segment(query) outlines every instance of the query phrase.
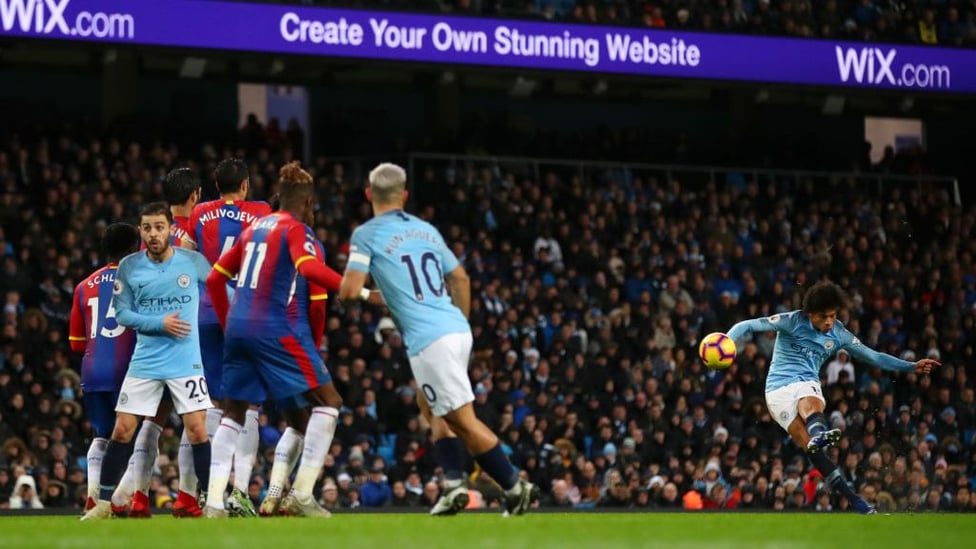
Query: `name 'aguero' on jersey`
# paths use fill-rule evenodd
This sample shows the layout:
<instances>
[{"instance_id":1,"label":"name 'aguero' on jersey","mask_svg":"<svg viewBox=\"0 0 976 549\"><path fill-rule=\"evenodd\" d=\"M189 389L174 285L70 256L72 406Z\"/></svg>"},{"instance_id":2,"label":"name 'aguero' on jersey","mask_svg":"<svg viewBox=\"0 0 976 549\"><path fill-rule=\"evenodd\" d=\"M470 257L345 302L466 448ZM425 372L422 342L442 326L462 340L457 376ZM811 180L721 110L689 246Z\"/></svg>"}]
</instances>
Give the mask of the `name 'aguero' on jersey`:
<instances>
[{"instance_id":1,"label":"name 'aguero' on jersey","mask_svg":"<svg viewBox=\"0 0 976 549\"><path fill-rule=\"evenodd\" d=\"M436 340L448 334L470 332L468 321L453 303L444 280L445 274L457 268L459 262L446 245L441 234L430 224L401 210L395 210L375 217L355 230L351 238L349 259L346 269L369 273L381 291L407 346L409 356L414 356Z\"/></svg>"},{"instance_id":2,"label":"name 'aguero' on jersey","mask_svg":"<svg viewBox=\"0 0 976 549\"><path fill-rule=\"evenodd\" d=\"M840 349L847 349L852 357L886 370L895 371L912 371L914 364L871 349L858 340L838 319L827 333L816 330L808 317L801 309L790 312L738 322L726 334L739 345L749 333L773 331L777 333L764 391L769 392L792 383L801 381L820 382L819 372L823 364Z\"/></svg>"},{"instance_id":3,"label":"name 'aguero' on jersey","mask_svg":"<svg viewBox=\"0 0 976 549\"><path fill-rule=\"evenodd\" d=\"M116 276L112 301L118 324L134 329L137 333L136 344L129 367L128 376L143 379L173 379L202 373L202 363L200 351L198 317L200 295L211 267L202 255L194 251L174 247L173 257L160 263L152 262L145 251L131 254L120 262ZM179 318L191 324L190 334L183 338L177 338L164 332L163 317L179 311Z\"/></svg>"}]
</instances>

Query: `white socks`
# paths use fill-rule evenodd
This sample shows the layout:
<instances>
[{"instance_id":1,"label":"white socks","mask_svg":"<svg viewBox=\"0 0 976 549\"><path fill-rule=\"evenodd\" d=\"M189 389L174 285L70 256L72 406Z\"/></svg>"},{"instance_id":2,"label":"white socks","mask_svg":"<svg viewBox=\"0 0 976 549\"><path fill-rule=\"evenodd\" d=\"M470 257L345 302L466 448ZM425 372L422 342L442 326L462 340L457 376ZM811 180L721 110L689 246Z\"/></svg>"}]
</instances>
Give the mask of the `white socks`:
<instances>
[{"instance_id":1,"label":"white socks","mask_svg":"<svg viewBox=\"0 0 976 549\"><path fill-rule=\"evenodd\" d=\"M251 474L257 458L259 443L259 415L258 410L249 409L246 413L245 423L238 439L233 459L234 481L235 487L246 495L248 492Z\"/></svg>"},{"instance_id":2,"label":"white socks","mask_svg":"<svg viewBox=\"0 0 976 549\"><path fill-rule=\"evenodd\" d=\"M133 455L134 467L133 477L135 490L144 492L148 491L153 471L159 451L159 440L162 430L160 426L149 420L144 420L136 441Z\"/></svg>"},{"instance_id":3,"label":"white socks","mask_svg":"<svg viewBox=\"0 0 976 549\"><path fill-rule=\"evenodd\" d=\"M108 442L106 438L96 438L92 440L87 456L87 470L88 474L87 481L87 493L88 497L96 501L99 499L99 483L103 458Z\"/></svg>"},{"instance_id":4,"label":"white socks","mask_svg":"<svg viewBox=\"0 0 976 549\"><path fill-rule=\"evenodd\" d=\"M192 447L188 439L186 429L184 429L180 442L178 454L179 482L179 490L196 498L198 487L198 481L196 477Z\"/></svg>"},{"instance_id":5,"label":"white socks","mask_svg":"<svg viewBox=\"0 0 976 549\"><path fill-rule=\"evenodd\" d=\"M314 407L307 426L301 465L293 485L293 491L299 500L306 500L311 497L314 489L315 482L322 468L331 444L336 427L338 415L338 409L330 407Z\"/></svg>"},{"instance_id":6,"label":"white socks","mask_svg":"<svg viewBox=\"0 0 976 549\"><path fill-rule=\"evenodd\" d=\"M228 417L221 420L220 425L211 443L212 449L207 505L215 509L223 510L225 508L224 497L230 475L234 453L242 426Z\"/></svg>"},{"instance_id":7,"label":"white socks","mask_svg":"<svg viewBox=\"0 0 976 549\"><path fill-rule=\"evenodd\" d=\"M208 436L212 441L220 424L223 414L223 410L215 407L206 410L206 428Z\"/></svg>"},{"instance_id":8,"label":"white socks","mask_svg":"<svg viewBox=\"0 0 976 549\"><path fill-rule=\"evenodd\" d=\"M198 484L198 480L196 474L192 446L187 436L185 427L180 442L178 457L179 475L179 490L192 496L197 498ZM216 408L211 408L206 411L206 430L211 441L213 441L216 431L219 426L223 413L222 409Z\"/></svg>"},{"instance_id":9,"label":"white socks","mask_svg":"<svg viewBox=\"0 0 976 549\"><path fill-rule=\"evenodd\" d=\"M282 498L284 486L298 459L300 451L304 443L304 436L294 428L288 427L277 444L275 451L275 455L269 482L268 497Z\"/></svg>"}]
</instances>

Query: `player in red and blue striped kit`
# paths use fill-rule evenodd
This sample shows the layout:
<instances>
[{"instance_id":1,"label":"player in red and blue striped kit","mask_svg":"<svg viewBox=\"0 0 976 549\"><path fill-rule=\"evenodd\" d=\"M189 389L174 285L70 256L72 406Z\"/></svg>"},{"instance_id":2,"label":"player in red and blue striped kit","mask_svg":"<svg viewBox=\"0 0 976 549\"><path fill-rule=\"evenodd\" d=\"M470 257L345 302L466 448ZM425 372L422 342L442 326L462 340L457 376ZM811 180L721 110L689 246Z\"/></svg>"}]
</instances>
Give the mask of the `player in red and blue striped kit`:
<instances>
[{"instance_id":1,"label":"player in red and blue striped kit","mask_svg":"<svg viewBox=\"0 0 976 549\"><path fill-rule=\"evenodd\" d=\"M261 219L242 234L240 241L215 264L207 285L217 314L225 328L225 368L222 388L227 398L226 412L214 440L209 498L205 512L208 517L225 515L221 494L225 490L230 468L229 461L238 437L247 403L269 396L279 403L302 404L295 397L302 396L312 407L307 427L300 467L290 495L281 504L292 515L329 516L315 501L312 491L334 434L341 399L318 352L307 310L293 306L296 278L299 274L311 284L310 296L322 295L321 288L337 291L341 277L320 260L312 231L303 221L312 213L313 184L311 176L294 162L281 168L280 179L281 211ZM227 280L238 277L232 304L228 302L223 289Z\"/></svg>"},{"instance_id":2,"label":"player in red and blue striped kit","mask_svg":"<svg viewBox=\"0 0 976 549\"><path fill-rule=\"evenodd\" d=\"M189 220L189 226L199 251L213 266L223 253L231 249L237 241L243 231L259 219L271 213L270 205L262 201L246 201L249 188L249 173L245 163L238 159L225 159L217 165L214 175L221 198L199 204L194 208ZM201 333L201 349L206 377L215 406L219 406L219 401L224 397L220 391L223 353L223 335L209 296L202 297L199 320Z\"/></svg>"},{"instance_id":3,"label":"player in red and blue striped kit","mask_svg":"<svg viewBox=\"0 0 976 549\"><path fill-rule=\"evenodd\" d=\"M101 244L108 264L88 276L75 287L70 320L69 339L72 352L84 353L81 369L85 406L95 434L88 452L88 508L93 507L97 498L102 459L115 421L115 408L119 393L136 341L135 332L119 325L115 319L115 311L111 306L116 272L120 259L137 250L141 239L137 228L129 224L119 223L107 227Z\"/></svg>"},{"instance_id":4,"label":"player in red and blue striped kit","mask_svg":"<svg viewBox=\"0 0 976 549\"><path fill-rule=\"evenodd\" d=\"M262 201L248 201L249 173L244 161L232 158L221 161L214 170L214 179L220 195L219 199L198 204L190 215L188 226L200 252L213 266L222 254L233 247L243 231L258 219L271 213L270 205ZM221 390L224 348L223 333L213 309L209 295L203 295L201 303L199 319L203 365L212 400L215 407L208 412L208 431L213 438L223 412L220 407L223 394ZM258 411L255 405L246 414L244 426L234 458L235 489L231 497L231 506L239 515L254 516L255 512L247 494L252 469L257 456L259 441ZM228 288L231 292L233 282L228 281Z\"/></svg>"}]
</instances>

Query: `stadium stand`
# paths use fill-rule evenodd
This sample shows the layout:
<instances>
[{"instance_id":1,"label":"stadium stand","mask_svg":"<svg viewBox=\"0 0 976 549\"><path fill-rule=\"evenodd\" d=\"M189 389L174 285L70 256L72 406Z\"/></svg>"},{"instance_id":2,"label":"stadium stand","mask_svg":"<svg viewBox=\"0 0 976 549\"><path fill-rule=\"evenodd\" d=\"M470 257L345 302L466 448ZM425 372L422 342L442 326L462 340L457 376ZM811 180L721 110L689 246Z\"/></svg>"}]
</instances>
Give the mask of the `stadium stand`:
<instances>
[{"instance_id":1,"label":"stadium stand","mask_svg":"<svg viewBox=\"0 0 976 549\"><path fill-rule=\"evenodd\" d=\"M471 371L478 415L500 434L517 465L545 491L544 505L568 507L838 509L847 504L827 494L821 479L771 419L761 397L772 339L762 336L742 350L737 364L724 373L707 371L692 350L703 333L726 329L739 319L797 308L804 287L827 275L850 290L855 305L843 319L868 345L891 354L939 357L945 366L931 377L884 373L839 358L824 369L830 423L846 433L834 456L849 481L881 510L976 510L976 404L972 382L976 331L976 249L973 205L959 206L949 189L920 180L877 188L851 180L762 179L735 172L698 179L622 166L582 170L433 157L415 164L415 211L438 225L472 276L475 359ZM107 223L133 219L140 204L161 198L161 175L181 164L208 174L223 155L246 155L252 170L252 199L268 197L280 162L291 153L282 135L259 126L245 129L234 144L178 149L164 141L141 143L68 128L5 134L0 140L0 250L3 254L3 330L0 347L0 507L78 507L84 503L84 457L92 434L80 399L77 359L67 351L67 326L71 293L77 280L100 264L96 244ZM427 506L437 497L436 468L418 412L403 344L391 321L375 309L347 309L331 300L324 355L347 405L320 486L326 508L359 508L362 489L374 494L376 482L393 487L387 506ZM334 268L345 267L345 238L369 214L353 166L320 157L307 164L317 181L319 202L315 226ZM172 422L164 431L152 488L154 506L167 508L177 490L175 461L180 427ZM275 416L261 415L261 455L251 483L251 497L260 499L282 425ZM475 504L497 506L501 493L474 471ZM911 159L900 157L877 170L918 171ZM379 460L387 470L381 477L366 474Z\"/></svg>"}]
</instances>

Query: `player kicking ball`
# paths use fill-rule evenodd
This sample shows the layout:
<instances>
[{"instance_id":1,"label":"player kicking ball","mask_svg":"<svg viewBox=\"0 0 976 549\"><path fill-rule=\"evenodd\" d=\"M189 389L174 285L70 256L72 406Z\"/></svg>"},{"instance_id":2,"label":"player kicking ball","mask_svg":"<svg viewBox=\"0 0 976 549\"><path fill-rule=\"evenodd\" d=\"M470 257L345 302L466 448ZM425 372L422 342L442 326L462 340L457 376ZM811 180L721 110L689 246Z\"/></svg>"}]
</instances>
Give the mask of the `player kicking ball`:
<instances>
[{"instance_id":1,"label":"player kicking ball","mask_svg":"<svg viewBox=\"0 0 976 549\"><path fill-rule=\"evenodd\" d=\"M351 238L350 254L339 295L345 301L358 299L369 274L373 278L405 339L412 371L432 415L443 419L452 432L458 436L477 462L504 490L506 515L521 515L538 499L539 489L533 484L520 479L517 469L510 463L494 433L476 417L472 404L474 398L467 372L472 346L472 333L467 319L470 305L470 283L464 268L446 245L441 234L433 226L403 210L407 197L405 172L401 167L387 163L377 166L369 175L369 186L365 194L372 205L374 218L357 228ZM446 470L457 467L442 463Z\"/></svg>"},{"instance_id":2,"label":"player kicking ball","mask_svg":"<svg viewBox=\"0 0 976 549\"><path fill-rule=\"evenodd\" d=\"M112 303L118 324L134 330L137 335L135 349L119 394L115 425L103 459L98 502L81 520L108 519L112 514L110 500L133 449L133 438L140 416L153 416L157 411L164 389L168 389L192 444L193 456L202 484L207 485L211 450L205 424L206 410L211 407L201 362L197 317L201 287L211 270L204 257L195 251L175 248L170 245L172 214L166 203L157 202L146 205L140 215L140 232L147 249L128 256L120 262L114 286Z\"/></svg>"},{"instance_id":3,"label":"player kicking ball","mask_svg":"<svg viewBox=\"0 0 976 549\"><path fill-rule=\"evenodd\" d=\"M726 334L738 344L749 333L775 331L777 335L765 387L766 403L771 415L799 447L805 448L811 464L822 473L833 490L845 496L855 510L862 514L877 514L876 509L855 493L824 450L838 442L842 434L840 429L828 429L824 413L825 403L820 384L819 372L824 362L843 347L855 358L886 370L927 374L940 364L930 358L911 363L866 347L837 319L838 311L848 304L847 294L840 287L830 281L822 281L809 288L804 297L802 310L738 322Z\"/></svg>"}]
</instances>

